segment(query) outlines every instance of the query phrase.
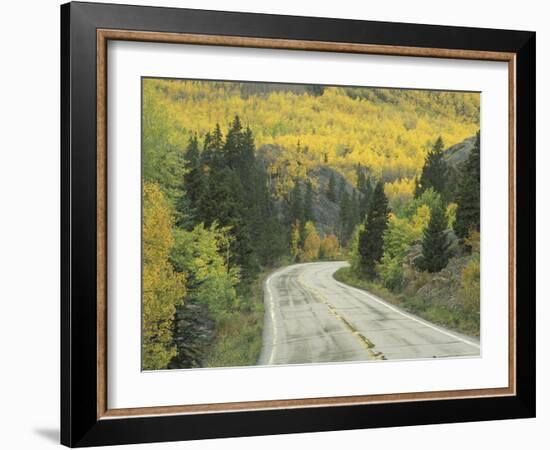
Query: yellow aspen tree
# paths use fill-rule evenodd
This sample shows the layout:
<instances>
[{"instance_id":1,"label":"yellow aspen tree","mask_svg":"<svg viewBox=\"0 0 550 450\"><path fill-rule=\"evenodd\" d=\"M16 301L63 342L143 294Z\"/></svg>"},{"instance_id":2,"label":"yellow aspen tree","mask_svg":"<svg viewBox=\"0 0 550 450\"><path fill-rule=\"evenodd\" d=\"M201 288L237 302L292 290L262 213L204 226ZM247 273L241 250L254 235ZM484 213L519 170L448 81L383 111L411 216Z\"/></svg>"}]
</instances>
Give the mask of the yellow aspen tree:
<instances>
[{"instance_id":1,"label":"yellow aspen tree","mask_svg":"<svg viewBox=\"0 0 550 450\"><path fill-rule=\"evenodd\" d=\"M172 341L172 324L176 310L176 306L182 303L186 292L184 274L175 272L169 260L169 256L174 243L172 232L172 218L168 203L158 184L154 183L145 183L143 189L142 256L142 369L147 370L165 369L170 361L176 354L176 348Z\"/></svg>"},{"instance_id":2,"label":"yellow aspen tree","mask_svg":"<svg viewBox=\"0 0 550 450\"><path fill-rule=\"evenodd\" d=\"M313 222L309 221L305 223L304 230L305 239L304 240L302 256L302 261L313 261L318 259L319 257L321 240Z\"/></svg>"},{"instance_id":3,"label":"yellow aspen tree","mask_svg":"<svg viewBox=\"0 0 550 450\"><path fill-rule=\"evenodd\" d=\"M300 244L300 225L299 221L295 221L295 222L291 227L290 250L291 255L296 262L299 258L301 253Z\"/></svg>"},{"instance_id":4,"label":"yellow aspen tree","mask_svg":"<svg viewBox=\"0 0 550 450\"><path fill-rule=\"evenodd\" d=\"M320 245L320 255L322 259L333 260L337 259L340 255L340 247L338 239L334 234L330 234L325 236Z\"/></svg>"}]
</instances>

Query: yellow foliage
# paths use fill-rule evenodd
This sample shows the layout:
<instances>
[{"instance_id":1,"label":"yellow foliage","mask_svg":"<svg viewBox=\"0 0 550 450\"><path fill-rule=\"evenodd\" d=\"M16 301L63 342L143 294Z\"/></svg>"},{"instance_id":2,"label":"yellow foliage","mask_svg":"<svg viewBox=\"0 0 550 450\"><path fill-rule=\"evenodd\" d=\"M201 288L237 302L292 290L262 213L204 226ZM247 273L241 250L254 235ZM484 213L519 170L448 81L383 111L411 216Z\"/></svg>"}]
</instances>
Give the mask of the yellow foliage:
<instances>
[{"instance_id":1,"label":"yellow foliage","mask_svg":"<svg viewBox=\"0 0 550 450\"><path fill-rule=\"evenodd\" d=\"M459 296L463 302L464 311L468 318L476 325L477 330L479 330L480 312L480 269L479 254L474 254L474 256L466 266L462 269L461 276L461 288L459 292Z\"/></svg>"},{"instance_id":2,"label":"yellow foliage","mask_svg":"<svg viewBox=\"0 0 550 450\"><path fill-rule=\"evenodd\" d=\"M274 144L295 152L298 139L305 157L305 165L323 163L326 158L331 166L339 169L351 182L355 182L355 167L360 164L369 168L375 176L385 175L386 179L408 179L406 186L397 190L396 195L408 195L411 180L422 168L426 154L439 135L449 147L474 134L479 128L479 93L443 92L393 89L325 87L323 95L314 96L302 86L282 87L271 84L153 79L143 79L143 95L145 104L155 97L155 103L169 118L170 142L183 144L194 131L203 136L217 121L224 131L236 113L253 132L257 145ZM291 173L302 168L288 168ZM299 161L288 159L293 164Z\"/></svg>"},{"instance_id":3,"label":"yellow foliage","mask_svg":"<svg viewBox=\"0 0 550 450\"><path fill-rule=\"evenodd\" d=\"M480 251L480 232L476 230L471 230L469 234L465 239L464 242L466 246L470 248L473 252L479 253Z\"/></svg>"},{"instance_id":4,"label":"yellow foliage","mask_svg":"<svg viewBox=\"0 0 550 450\"><path fill-rule=\"evenodd\" d=\"M413 216L411 220L413 227L420 236L424 229L428 224L430 220L431 214L430 207L425 204L418 207L416 212Z\"/></svg>"},{"instance_id":5,"label":"yellow foliage","mask_svg":"<svg viewBox=\"0 0 550 450\"><path fill-rule=\"evenodd\" d=\"M299 221L292 224L291 229L290 250L290 254L296 262L299 258L301 253L300 244L300 225Z\"/></svg>"},{"instance_id":6,"label":"yellow foliage","mask_svg":"<svg viewBox=\"0 0 550 450\"><path fill-rule=\"evenodd\" d=\"M415 182L414 178L402 178L394 181L385 183L384 190L389 202L390 206L393 210L398 210L408 201L413 198L415 189Z\"/></svg>"},{"instance_id":7,"label":"yellow foliage","mask_svg":"<svg viewBox=\"0 0 550 450\"><path fill-rule=\"evenodd\" d=\"M304 232L305 237L303 246L303 250L301 256L301 260L305 262L317 260L319 258L321 241L320 237L313 223L309 221L305 223Z\"/></svg>"},{"instance_id":8,"label":"yellow foliage","mask_svg":"<svg viewBox=\"0 0 550 450\"><path fill-rule=\"evenodd\" d=\"M320 244L320 257L323 259L334 260L340 257L340 245L337 237L333 234L326 235L322 240Z\"/></svg>"},{"instance_id":9,"label":"yellow foliage","mask_svg":"<svg viewBox=\"0 0 550 450\"><path fill-rule=\"evenodd\" d=\"M453 230L453 226L456 220L456 212L458 207L457 203L452 202L450 203L449 203L446 210L446 214L448 221L448 228Z\"/></svg>"},{"instance_id":10,"label":"yellow foliage","mask_svg":"<svg viewBox=\"0 0 550 450\"><path fill-rule=\"evenodd\" d=\"M143 189L143 219L142 224L143 254L143 269L142 280L143 286L142 311L142 369L147 370L164 369L176 353L176 349L172 342L172 333L171 328L177 305L181 304L186 291L184 275L174 271L169 261L170 252L174 244L172 232L172 219L168 203L159 186L152 183L145 183Z\"/></svg>"}]
</instances>

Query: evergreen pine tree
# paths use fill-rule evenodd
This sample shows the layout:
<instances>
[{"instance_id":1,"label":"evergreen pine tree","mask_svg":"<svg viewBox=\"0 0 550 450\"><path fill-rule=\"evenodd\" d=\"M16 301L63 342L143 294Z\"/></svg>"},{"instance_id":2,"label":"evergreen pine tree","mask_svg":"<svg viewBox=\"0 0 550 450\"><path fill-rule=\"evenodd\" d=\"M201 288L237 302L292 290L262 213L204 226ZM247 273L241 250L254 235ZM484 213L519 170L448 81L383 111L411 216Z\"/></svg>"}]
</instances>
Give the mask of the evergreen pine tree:
<instances>
[{"instance_id":1,"label":"evergreen pine tree","mask_svg":"<svg viewBox=\"0 0 550 450\"><path fill-rule=\"evenodd\" d=\"M220 127L217 122L213 132L207 132L205 135L201 160L207 174L210 170L221 169L223 166L223 158L222 151L224 143L223 140L223 135Z\"/></svg>"},{"instance_id":2,"label":"evergreen pine tree","mask_svg":"<svg viewBox=\"0 0 550 450\"><path fill-rule=\"evenodd\" d=\"M357 174L357 190L362 194L364 194L366 190L367 186L367 179L363 170L361 166L359 165L356 170Z\"/></svg>"},{"instance_id":3,"label":"evergreen pine tree","mask_svg":"<svg viewBox=\"0 0 550 450\"><path fill-rule=\"evenodd\" d=\"M445 212L439 201L431 210L429 225L425 229L422 244L422 260L418 267L432 273L441 271L447 265L449 257L448 249L449 245L448 238L445 232L447 228L448 221Z\"/></svg>"},{"instance_id":4,"label":"evergreen pine tree","mask_svg":"<svg viewBox=\"0 0 550 450\"><path fill-rule=\"evenodd\" d=\"M359 201L359 211L360 221L364 220L367 213L368 209L373 193L373 188L371 178L367 177L364 184L364 189L361 194Z\"/></svg>"},{"instance_id":5,"label":"evergreen pine tree","mask_svg":"<svg viewBox=\"0 0 550 450\"><path fill-rule=\"evenodd\" d=\"M289 223L292 224L297 221L303 225L304 221L304 206L302 197L302 193L300 184L298 180L296 180L293 188L290 194L289 217Z\"/></svg>"},{"instance_id":6,"label":"evergreen pine tree","mask_svg":"<svg viewBox=\"0 0 550 450\"><path fill-rule=\"evenodd\" d=\"M231 250L230 265L240 269L242 280L247 281L254 277L258 269L257 248L253 245L256 241L253 231L254 225L260 222L257 201L250 201L247 192L251 192L255 195L259 194L259 190L254 186L256 177L254 172L255 162L253 137L251 131L243 131L239 118L236 116L228 132L224 143L219 125L205 137L205 166L204 171L207 176L208 183L200 202L200 214L199 219L208 226L215 222L223 226L232 227L230 232L234 239Z\"/></svg>"},{"instance_id":7,"label":"evergreen pine tree","mask_svg":"<svg viewBox=\"0 0 550 450\"><path fill-rule=\"evenodd\" d=\"M343 177L341 178L340 179L339 186L338 186L336 199L337 201L341 201L344 193L346 192L347 194L347 190L346 181L344 177ZM348 201L349 199L349 194L348 196Z\"/></svg>"},{"instance_id":8,"label":"evergreen pine tree","mask_svg":"<svg viewBox=\"0 0 550 450\"><path fill-rule=\"evenodd\" d=\"M456 198L456 202L458 205L456 213L456 220L454 224L454 230L457 236L462 239L468 236L470 231L480 231L480 135L478 131L476 138L475 144L469 156L460 171L461 177Z\"/></svg>"},{"instance_id":9,"label":"evergreen pine tree","mask_svg":"<svg viewBox=\"0 0 550 450\"><path fill-rule=\"evenodd\" d=\"M346 243L348 238L348 226L350 218L350 200L348 192L344 190L340 198L339 224L340 232L340 238L341 242Z\"/></svg>"},{"instance_id":10,"label":"evergreen pine tree","mask_svg":"<svg viewBox=\"0 0 550 450\"><path fill-rule=\"evenodd\" d=\"M358 242L358 250L360 262L360 266L368 278L372 280L376 277L376 265L381 259L383 255L383 235L387 227L389 210L388 205L388 200L384 192L384 186L382 180L376 184L365 220L365 228L360 232Z\"/></svg>"},{"instance_id":11,"label":"evergreen pine tree","mask_svg":"<svg viewBox=\"0 0 550 450\"><path fill-rule=\"evenodd\" d=\"M178 226L183 227L193 223L192 216L196 215L196 211L199 206L199 200L203 194L204 186L204 180L201 171L201 158L198 141L196 135L191 135L187 148L184 155L185 165L187 171L183 177L183 182L182 191L184 194L179 197L176 203L177 221Z\"/></svg>"},{"instance_id":12,"label":"evergreen pine tree","mask_svg":"<svg viewBox=\"0 0 550 450\"><path fill-rule=\"evenodd\" d=\"M223 149L225 162L231 169L236 170L241 168L240 164L241 162L244 136L242 130L242 125L239 116L236 115L229 128Z\"/></svg>"},{"instance_id":13,"label":"evergreen pine tree","mask_svg":"<svg viewBox=\"0 0 550 450\"><path fill-rule=\"evenodd\" d=\"M252 190L259 181L257 176L260 171L256 164L255 143L253 134L250 128L248 127L241 133L240 144L240 151L238 169L241 176L241 180L244 186L249 186Z\"/></svg>"},{"instance_id":14,"label":"evergreen pine tree","mask_svg":"<svg viewBox=\"0 0 550 450\"><path fill-rule=\"evenodd\" d=\"M328 199L333 202L336 202L336 184L335 179L334 172L331 172L331 174L329 180L326 194Z\"/></svg>"},{"instance_id":15,"label":"evergreen pine tree","mask_svg":"<svg viewBox=\"0 0 550 450\"><path fill-rule=\"evenodd\" d=\"M313 206L313 190L311 181L308 179L306 182L306 189L304 199L304 220L305 222L309 221L314 222L315 220Z\"/></svg>"},{"instance_id":16,"label":"evergreen pine tree","mask_svg":"<svg viewBox=\"0 0 550 450\"><path fill-rule=\"evenodd\" d=\"M444 145L441 137L438 137L432 149L428 153L422 171L420 178L416 180L415 193L415 197L419 197L425 190L431 187L442 195L445 195L446 178L448 169L445 161L443 158L443 149Z\"/></svg>"},{"instance_id":17,"label":"evergreen pine tree","mask_svg":"<svg viewBox=\"0 0 550 450\"><path fill-rule=\"evenodd\" d=\"M348 240L355 228L360 221L360 204L359 197L356 190L353 188L351 199L350 198L348 217L346 231L346 237Z\"/></svg>"}]
</instances>

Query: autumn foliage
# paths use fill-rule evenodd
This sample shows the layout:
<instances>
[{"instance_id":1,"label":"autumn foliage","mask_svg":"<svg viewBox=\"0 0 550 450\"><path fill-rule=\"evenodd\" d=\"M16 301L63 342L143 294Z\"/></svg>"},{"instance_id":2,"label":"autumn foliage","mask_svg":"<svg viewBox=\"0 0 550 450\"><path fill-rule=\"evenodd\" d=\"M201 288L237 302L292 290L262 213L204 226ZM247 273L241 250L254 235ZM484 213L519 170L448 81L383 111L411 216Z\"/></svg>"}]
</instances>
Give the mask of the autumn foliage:
<instances>
[{"instance_id":1,"label":"autumn foliage","mask_svg":"<svg viewBox=\"0 0 550 450\"><path fill-rule=\"evenodd\" d=\"M146 78L142 79L143 267L142 368L146 370L231 365L255 364L261 342L263 315L262 277L273 268L285 264L349 258L352 272L401 293L412 273L420 279L445 268L452 253L440 255L457 233L467 263L460 274L462 285L456 297L462 299L472 320L479 320L479 136L465 166L456 171L461 181L456 189L449 189L444 149L475 134L479 127L479 94L393 89L180 80ZM425 266L411 264L415 247L430 264Z\"/></svg>"},{"instance_id":2,"label":"autumn foliage","mask_svg":"<svg viewBox=\"0 0 550 450\"><path fill-rule=\"evenodd\" d=\"M143 302L142 325L143 340L142 353L142 367L146 370L151 370L164 368L176 354L176 348L172 340L172 325L177 305L182 303L185 296L185 278L183 274L175 272L169 261L169 256L174 244L172 228L173 224L169 206L159 186L152 183L145 183L143 189Z\"/></svg>"}]
</instances>

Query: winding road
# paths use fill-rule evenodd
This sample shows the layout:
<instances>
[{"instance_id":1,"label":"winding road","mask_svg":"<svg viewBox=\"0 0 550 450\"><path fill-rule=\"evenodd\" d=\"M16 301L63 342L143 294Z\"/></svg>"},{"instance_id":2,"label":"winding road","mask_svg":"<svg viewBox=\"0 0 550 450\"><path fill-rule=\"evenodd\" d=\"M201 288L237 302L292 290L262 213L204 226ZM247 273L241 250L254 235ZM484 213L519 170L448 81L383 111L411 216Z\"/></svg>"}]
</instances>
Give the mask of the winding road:
<instances>
[{"instance_id":1,"label":"winding road","mask_svg":"<svg viewBox=\"0 0 550 450\"><path fill-rule=\"evenodd\" d=\"M480 355L480 346L478 341L432 324L400 309L365 291L341 283L333 278L334 271L346 266L347 262L318 262L287 266L275 272L266 280L264 288L265 304L265 318L262 348L258 364L263 365L355 361L379 359L396 359L448 357L471 357Z\"/></svg>"}]
</instances>

